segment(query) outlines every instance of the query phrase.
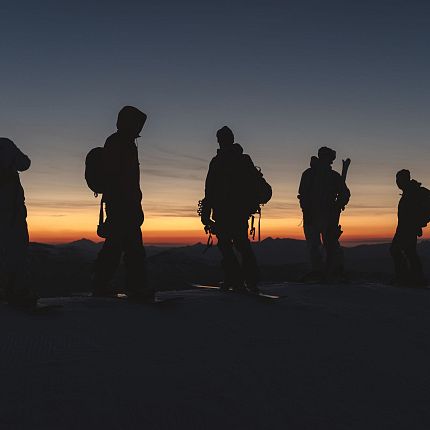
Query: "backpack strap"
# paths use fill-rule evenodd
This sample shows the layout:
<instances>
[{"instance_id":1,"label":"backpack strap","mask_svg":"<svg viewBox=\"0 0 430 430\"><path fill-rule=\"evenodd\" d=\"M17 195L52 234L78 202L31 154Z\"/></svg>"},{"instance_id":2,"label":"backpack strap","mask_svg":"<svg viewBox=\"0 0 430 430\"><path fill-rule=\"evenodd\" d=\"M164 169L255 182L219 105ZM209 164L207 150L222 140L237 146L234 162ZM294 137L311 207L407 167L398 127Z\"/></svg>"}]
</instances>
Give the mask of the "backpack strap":
<instances>
[{"instance_id":1,"label":"backpack strap","mask_svg":"<svg viewBox=\"0 0 430 430\"><path fill-rule=\"evenodd\" d=\"M212 233L210 229L207 230L208 237L206 247L203 251L202 253L205 254L208 250L208 249L212 247L213 243Z\"/></svg>"},{"instance_id":2,"label":"backpack strap","mask_svg":"<svg viewBox=\"0 0 430 430\"><path fill-rule=\"evenodd\" d=\"M103 225L104 221L104 202L105 204L104 198L104 194L100 202L99 219L99 224L100 226Z\"/></svg>"},{"instance_id":3,"label":"backpack strap","mask_svg":"<svg viewBox=\"0 0 430 430\"><path fill-rule=\"evenodd\" d=\"M251 225L250 229L249 234L252 238L253 241L255 239L255 235L256 231L254 223L255 222L255 218L254 215L251 215Z\"/></svg>"},{"instance_id":4,"label":"backpack strap","mask_svg":"<svg viewBox=\"0 0 430 430\"><path fill-rule=\"evenodd\" d=\"M261 240L261 219L262 215L261 206L258 211L259 216L258 223L258 242L262 241Z\"/></svg>"},{"instance_id":5,"label":"backpack strap","mask_svg":"<svg viewBox=\"0 0 430 430\"><path fill-rule=\"evenodd\" d=\"M252 240L255 240L256 230L257 230L255 226L255 219L254 215L251 215L251 224L249 234L252 238ZM262 212L261 207L259 207L257 212L255 213L258 213L258 242L262 241L261 240L261 222Z\"/></svg>"}]
</instances>

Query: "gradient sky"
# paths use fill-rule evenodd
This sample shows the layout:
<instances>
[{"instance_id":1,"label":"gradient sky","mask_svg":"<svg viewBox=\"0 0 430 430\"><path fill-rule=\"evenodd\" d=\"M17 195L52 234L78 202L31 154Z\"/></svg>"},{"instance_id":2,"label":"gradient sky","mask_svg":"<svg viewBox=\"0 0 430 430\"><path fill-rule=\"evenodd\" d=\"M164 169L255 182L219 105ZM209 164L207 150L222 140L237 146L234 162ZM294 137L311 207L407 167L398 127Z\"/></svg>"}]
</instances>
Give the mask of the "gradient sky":
<instances>
[{"instance_id":1,"label":"gradient sky","mask_svg":"<svg viewBox=\"0 0 430 430\"><path fill-rule=\"evenodd\" d=\"M334 166L340 170L341 158L353 158L348 183L352 192L351 202L343 216L344 241L365 241L390 237L394 230L399 193L394 184L395 171L408 167L416 178L430 187L429 163L430 113L430 3L426 1L269 1L86 1L15 1L1 4L0 135L13 139L32 159L32 169L20 176L26 189L31 239L53 243L86 237L94 239L99 205L85 184L83 174L85 154L93 147L101 146L114 129L117 111L125 104L133 104L148 113L148 120L139 143L146 220L143 229L146 243L190 243L205 239L196 211L197 202L203 195L204 180L209 161L217 149L215 131L226 124L235 131L236 139L260 166L274 189L273 199L263 210L262 236L302 237L301 216L296 196L300 175L319 146L332 146L339 154Z\"/></svg>"}]
</instances>

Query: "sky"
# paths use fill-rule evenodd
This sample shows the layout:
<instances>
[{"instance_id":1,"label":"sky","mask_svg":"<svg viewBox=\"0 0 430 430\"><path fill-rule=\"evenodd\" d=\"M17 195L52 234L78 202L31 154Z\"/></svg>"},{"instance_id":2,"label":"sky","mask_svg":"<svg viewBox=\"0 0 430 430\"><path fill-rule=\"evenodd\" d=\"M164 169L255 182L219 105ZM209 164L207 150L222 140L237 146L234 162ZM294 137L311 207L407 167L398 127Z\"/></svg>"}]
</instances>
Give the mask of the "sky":
<instances>
[{"instance_id":1,"label":"sky","mask_svg":"<svg viewBox=\"0 0 430 430\"><path fill-rule=\"evenodd\" d=\"M273 186L273 198L263 209L262 236L302 238L301 213L296 195L301 174L320 146L330 146L338 152L334 167L340 171L342 158L352 158L348 181L353 196L342 218L344 244L385 240L394 234L399 193L394 181L395 172L403 167L412 170L412 176L430 188L430 120L430 56L430 3L426 1L373 0L313 1L302 0L264 1L164 1L18 1L0 3L1 26L0 31L0 136L9 137L32 159L32 168L20 176L26 191L30 236L33 241L56 243L85 238L95 239L99 205L84 181L84 159L90 148L103 145L106 138L115 131L116 114L123 105L135 105L149 115L139 143L145 222L142 229L146 244L183 244L206 240L196 211L198 200L202 198L208 163L217 151L216 130L227 124Z\"/></svg>"}]
</instances>

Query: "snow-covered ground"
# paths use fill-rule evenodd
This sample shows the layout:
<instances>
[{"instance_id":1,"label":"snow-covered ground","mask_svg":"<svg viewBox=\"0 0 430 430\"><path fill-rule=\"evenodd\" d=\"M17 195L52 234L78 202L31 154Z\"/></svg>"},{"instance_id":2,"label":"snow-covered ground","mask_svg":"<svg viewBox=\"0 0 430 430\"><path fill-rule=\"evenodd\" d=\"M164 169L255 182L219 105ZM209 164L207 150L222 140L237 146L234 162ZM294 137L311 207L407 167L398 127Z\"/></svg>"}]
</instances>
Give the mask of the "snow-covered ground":
<instances>
[{"instance_id":1,"label":"snow-covered ground","mask_svg":"<svg viewBox=\"0 0 430 430\"><path fill-rule=\"evenodd\" d=\"M266 287L268 291L287 294L288 298L276 303L262 303L250 298L203 290L163 294L184 296L184 300L171 307L153 307L99 299L57 299L65 305L63 309L47 315L32 316L10 309L5 305L0 308L0 426L1 430L38 429L273 429L430 429L430 290L416 290L367 285L330 286L316 285L279 284Z\"/></svg>"}]
</instances>

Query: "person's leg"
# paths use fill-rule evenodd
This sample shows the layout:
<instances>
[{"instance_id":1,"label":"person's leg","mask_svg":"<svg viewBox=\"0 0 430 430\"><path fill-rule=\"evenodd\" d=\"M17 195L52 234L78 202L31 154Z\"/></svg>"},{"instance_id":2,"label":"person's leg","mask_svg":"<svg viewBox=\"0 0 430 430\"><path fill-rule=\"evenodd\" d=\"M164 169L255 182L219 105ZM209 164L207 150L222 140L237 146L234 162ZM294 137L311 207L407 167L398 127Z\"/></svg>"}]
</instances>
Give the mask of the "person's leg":
<instances>
[{"instance_id":1,"label":"person's leg","mask_svg":"<svg viewBox=\"0 0 430 430\"><path fill-rule=\"evenodd\" d=\"M233 244L241 256L242 262L242 279L245 280L247 288L252 291L257 291L258 289L257 285L260 277L256 258L251 246L250 240L248 238L248 223L247 219L242 221L238 222L233 235Z\"/></svg>"},{"instance_id":2,"label":"person's leg","mask_svg":"<svg viewBox=\"0 0 430 430\"><path fill-rule=\"evenodd\" d=\"M141 230L139 226L131 226L124 231L124 260L126 272L126 290L129 297L136 296L148 298L153 298L154 293L148 282L146 267L146 252L143 243Z\"/></svg>"},{"instance_id":3,"label":"person's leg","mask_svg":"<svg viewBox=\"0 0 430 430\"><path fill-rule=\"evenodd\" d=\"M426 285L425 277L423 271L422 264L417 252L417 237L415 232L411 231L410 233L403 238L403 248L406 259L408 263L408 282L413 286L421 286Z\"/></svg>"},{"instance_id":4,"label":"person's leg","mask_svg":"<svg viewBox=\"0 0 430 430\"><path fill-rule=\"evenodd\" d=\"M311 267L312 271L318 273L322 273L323 269L323 264L321 250L321 234L319 225L316 222L311 224L304 224L304 232L310 258Z\"/></svg>"},{"instance_id":5,"label":"person's leg","mask_svg":"<svg viewBox=\"0 0 430 430\"><path fill-rule=\"evenodd\" d=\"M222 255L222 260L221 262L224 273L224 284L226 288L239 288L243 287L243 279L241 275L241 268L233 249L233 244L232 239L229 232L225 229L218 227L216 235L218 240L218 247Z\"/></svg>"},{"instance_id":6,"label":"person's leg","mask_svg":"<svg viewBox=\"0 0 430 430\"><path fill-rule=\"evenodd\" d=\"M15 218L6 235L4 248L5 254L6 292L6 296L10 302L19 302L33 304L37 301L37 296L33 290L29 273L28 254L28 248L29 242L28 229L26 219L26 211L24 206L15 216Z\"/></svg>"},{"instance_id":7,"label":"person's leg","mask_svg":"<svg viewBox=\"0 0 430 430\"><path fill-rule=\"evenodd\" d=\"M326 273L329 277L332 276L342 276L344 271L343 252L339 242L339 231L337 223L336 224L332 223L327 225L327 227L323 229L322 235L323 245L326 252Z\"/></svg>"},{"instance_id":8,"label":"person's leg","mask_svg":"<svg viewBox=\"0 0 430 430\"><path fill-rule=\"evenodd\" d=\"M406 284L409 276L409 264L406 258L406 255L404 251L404 242L402 239L402 235L397 231L392 241L390 248L390 253L393 260L395 272L396 283L400 285Z\"/></svg>"},{"instance_id":9,"label":"person's leg","mask_svg":"<svg viewBox=\"0 0 430 430\"><path fill-rule=\"evenodd\" d=\"M121 230L111 225L111 229L109 237L105 241L102 248L99 253L95 262L93 281L93 291L95 295L108 295L112 294L112 287L110 283L120 263L122 251L122 237Z\"/></svg>"}]
</instances>

